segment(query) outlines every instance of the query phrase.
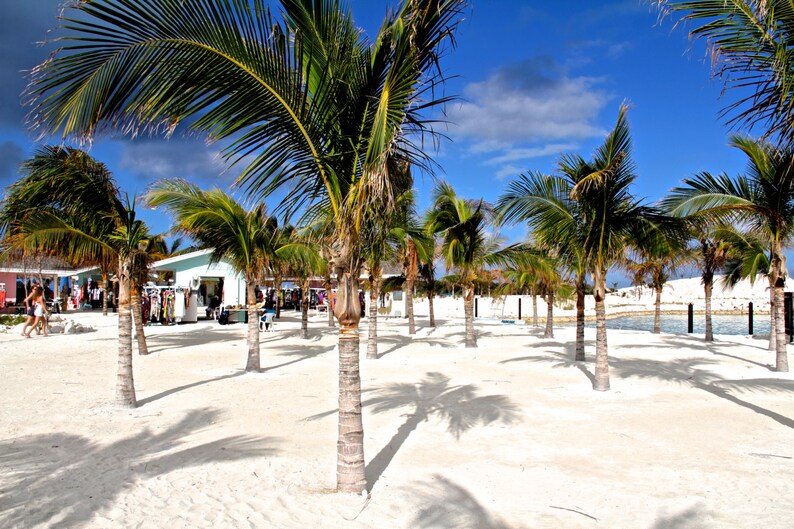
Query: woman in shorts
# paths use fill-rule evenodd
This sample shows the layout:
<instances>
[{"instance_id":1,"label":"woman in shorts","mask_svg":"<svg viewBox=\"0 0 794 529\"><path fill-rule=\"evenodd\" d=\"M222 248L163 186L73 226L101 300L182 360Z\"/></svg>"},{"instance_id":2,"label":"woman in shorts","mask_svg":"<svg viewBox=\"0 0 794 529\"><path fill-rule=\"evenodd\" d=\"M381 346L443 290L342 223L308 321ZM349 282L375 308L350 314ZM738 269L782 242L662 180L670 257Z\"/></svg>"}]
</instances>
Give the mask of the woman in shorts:
<instances>
[{"instance_id":1,"label":"woman in shorts","mask_svg":"<svg viewBox=\"0 0 794 529\"><path fill-rule=\"evenodd\" d=\"M32 325L26 334L24 331L28 326L27 322L22 333L29 339L33 330L37 328L38 325L42 325L45 337L48 335L45 315L49 316L49 314L46 308L46 302L43 294L43 290L41 286L36 286L31 294L26 299L26 303L29 297L33 308L33 318ZM30 321L30 316L28 316L28 320Z\"/></svg>"}]
</instances>

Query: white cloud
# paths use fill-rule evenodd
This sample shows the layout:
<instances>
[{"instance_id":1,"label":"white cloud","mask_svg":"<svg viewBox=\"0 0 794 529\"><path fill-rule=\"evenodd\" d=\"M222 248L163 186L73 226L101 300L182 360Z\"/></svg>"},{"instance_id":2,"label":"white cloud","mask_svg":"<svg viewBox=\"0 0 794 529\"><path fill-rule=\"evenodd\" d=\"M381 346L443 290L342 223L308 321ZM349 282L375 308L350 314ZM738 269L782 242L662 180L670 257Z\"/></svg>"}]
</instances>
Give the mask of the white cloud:
<instances>
[{"instance_id":1,"label":"white cloud","mask_svg":"<svg viewBox=\"0 0 794 529\"><path fill-rule=\"evenodd\" d=\"M585 76L570 77L550 58L539 57L499 70L484 81L468 85L464 90L465 102L449 108L450 134L471 142L473 151L480 153L508 149L514 146L553 141L570 141L602 136L607 132L596 123L597 116L612 97L601 87L605 79Z\"/></svg>"},{"instance_id":2,"label":"white cloud","mask_svg":"<svg viewBox=\"0 0 794 529\"><path fill-rule=\"evenodd\" d=\"M499 156L491 158L484 162L487 165L494 165L552 155L555 155L576 149L578 145L574 143L565 143L563 144L550 144L539 147L517 148L509 149Z\"/></svg>"},{"instance_id":3,"label":"white cloud","mask_svg":"<svg viewBox=\"0 0 794 529\"><path fill-rule=\"evenodd\" d=\"M158 140L137 141L125 144L119 163L121 169L128 171L141 180L148 181L164 178L182 178L202 183L209 183L220 187L228 185L237 175L225 172L226 166L220 155L220 150L217 146L207 145L202 141L173 139L167 140Z\"/></svg>"},{"instance_id":4,"label":"white cloud","mask_svg":"<svg viewBox=\"0 0 794 529\"><path fill-rule=\"evenodd\" d=\"M508 164L502 167L496 172L495 177L500 181L506 179L504 178L513 177L525 172L526 169L515 165Z\"/></svg>"}]
</instances>

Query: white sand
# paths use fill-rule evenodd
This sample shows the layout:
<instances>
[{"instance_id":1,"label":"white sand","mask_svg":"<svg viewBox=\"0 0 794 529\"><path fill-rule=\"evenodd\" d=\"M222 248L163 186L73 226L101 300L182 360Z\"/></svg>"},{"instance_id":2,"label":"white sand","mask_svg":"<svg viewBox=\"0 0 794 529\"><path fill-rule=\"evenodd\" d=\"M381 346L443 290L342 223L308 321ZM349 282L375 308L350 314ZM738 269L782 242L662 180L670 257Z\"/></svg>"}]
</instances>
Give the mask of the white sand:
<instances>
[{"instance_id":1,"label":"white sand","mask_svg":"<svg viewBox=\"0 0 794 529\"><path fill-rule=\"evenodd\" d=\"M433 330L420 318L417 335L409 339L404 318L380 322L380 360L365 361L366 323L362 324L362 374L367 472L372 487L370 499L334 493L336 437L336 332L326 327L324 317L311 319L311 341L298 338L299 320L289 313L272 333L261 333L263 373L245 375L245 325L220 326L212 322L147 329L152 355L133 358L139 409L126 411L113 405L116 370L116 317L92 313L66 316L96 327L96 333L27 338L12 334L0 336L0 527L137 528L456 528L499 529L574 528L784 528L794 524L794 383L790 374L770 371L774 359L764 340L721 336L709 346L696 336L609 331L612 391L602 394L591 390L595 331L587 329L587 363L573 363L573 328L557 329L555 339L543 339L532 326L478 322L479 349L464 349L462 321L443 321Z\"/></svg>"}]
</instances>

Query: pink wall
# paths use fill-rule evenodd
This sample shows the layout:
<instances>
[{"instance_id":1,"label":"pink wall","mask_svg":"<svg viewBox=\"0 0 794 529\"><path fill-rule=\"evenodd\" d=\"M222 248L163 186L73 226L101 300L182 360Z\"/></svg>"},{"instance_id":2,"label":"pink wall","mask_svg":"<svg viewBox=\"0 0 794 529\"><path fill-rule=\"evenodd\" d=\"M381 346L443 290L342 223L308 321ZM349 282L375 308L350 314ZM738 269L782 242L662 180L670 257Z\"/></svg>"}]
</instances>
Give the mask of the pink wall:
<instances>
[{"instance_id":1,"label":"pink wall","mask_svg":"<svg viewBox=\"0 0 794 529\"><path fill-rule=\"evenodd\" d=\"M0 283L5 283L6 289L6 304L15 302L16 288L16 280L17 274L8 272L0 272Z\"/></svg>"}]
</instances>

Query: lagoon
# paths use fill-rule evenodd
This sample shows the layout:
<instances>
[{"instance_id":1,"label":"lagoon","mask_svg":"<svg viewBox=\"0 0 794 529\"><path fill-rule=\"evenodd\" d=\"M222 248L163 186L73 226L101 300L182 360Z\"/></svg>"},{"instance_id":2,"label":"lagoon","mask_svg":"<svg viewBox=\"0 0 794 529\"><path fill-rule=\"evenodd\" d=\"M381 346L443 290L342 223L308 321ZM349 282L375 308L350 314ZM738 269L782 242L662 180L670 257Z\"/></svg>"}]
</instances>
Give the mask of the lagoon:
<instances>
[{"instance_id":1,"label":"lagoon","mask_svg":"<svg viewBox=\"0 0 794 529\"><path fill-rule=\"evenodd\" d=\"M720 314L712 316L712 326L714 334L734 335L748 335L748 314L734 314L728 315ZM607 319L607 329L613 329L653 331L654 315L628 315ZM668 314L662 313L661 320L661 333L686 334L688 318L686 314ZM770 316L766 313L754 314L753 335L768 335L770 327ZM701 314L695 314L693 322L694 326L693 334L705 334L705 316ZM596 322L588 320L587 327L594 327Z\"/></svg>"}]
</instances>

